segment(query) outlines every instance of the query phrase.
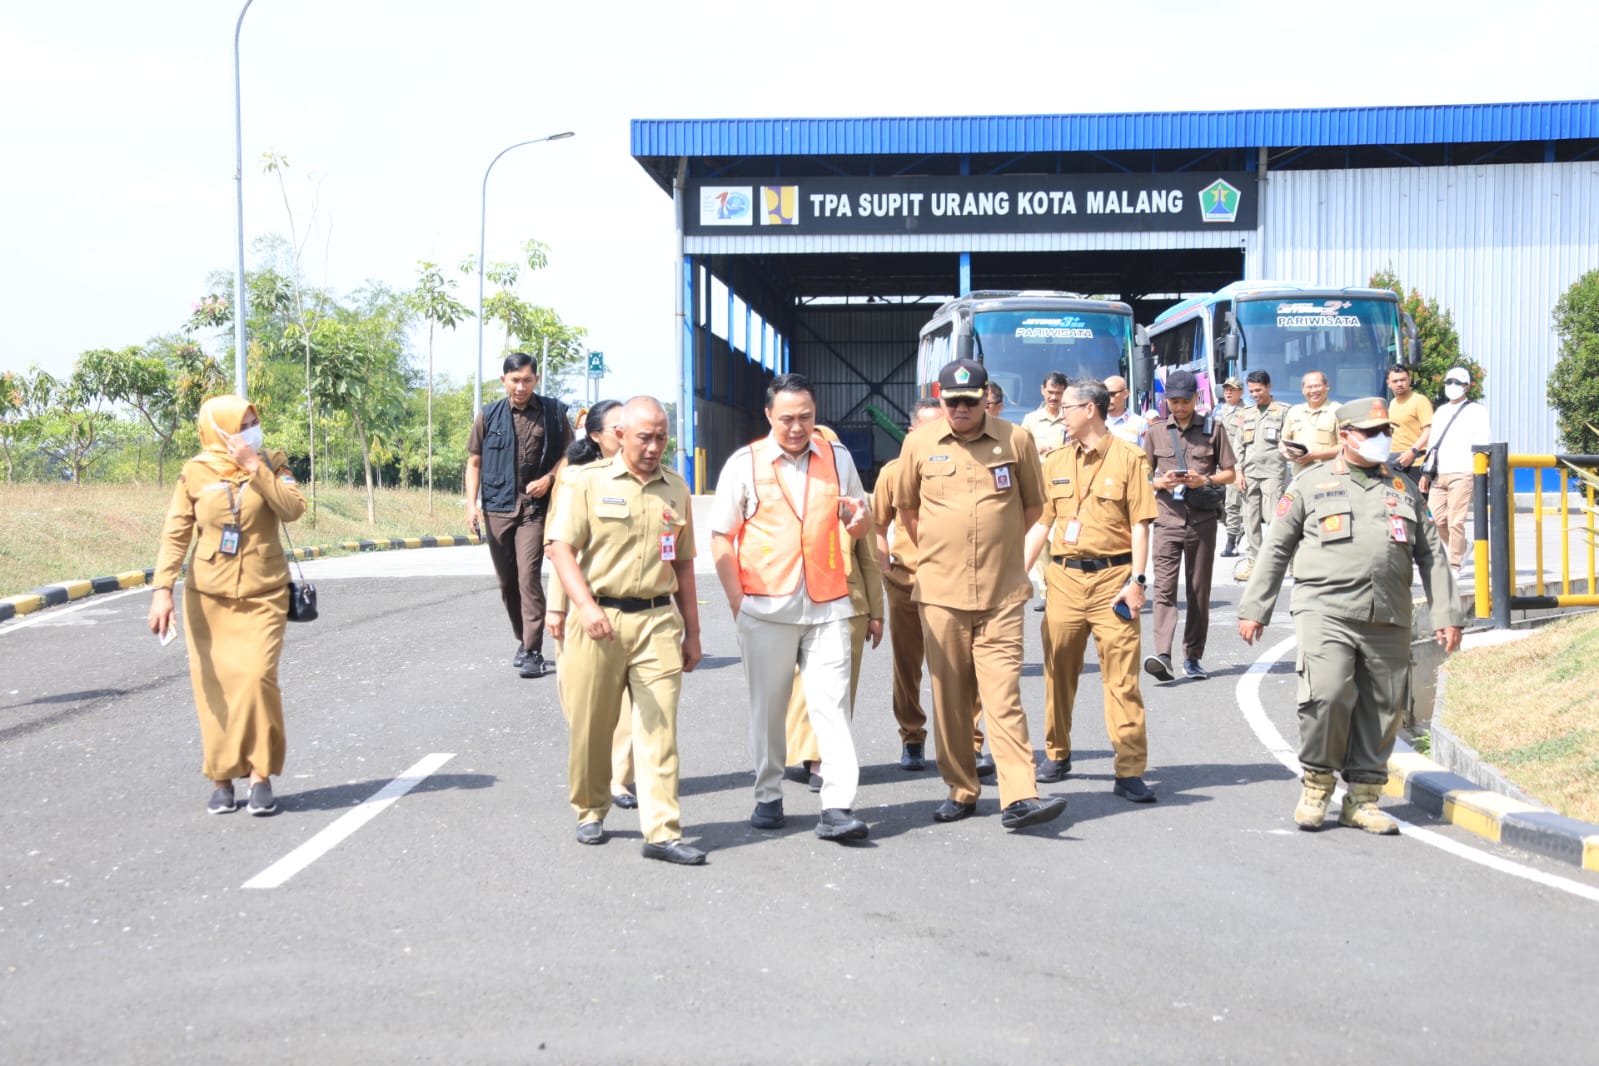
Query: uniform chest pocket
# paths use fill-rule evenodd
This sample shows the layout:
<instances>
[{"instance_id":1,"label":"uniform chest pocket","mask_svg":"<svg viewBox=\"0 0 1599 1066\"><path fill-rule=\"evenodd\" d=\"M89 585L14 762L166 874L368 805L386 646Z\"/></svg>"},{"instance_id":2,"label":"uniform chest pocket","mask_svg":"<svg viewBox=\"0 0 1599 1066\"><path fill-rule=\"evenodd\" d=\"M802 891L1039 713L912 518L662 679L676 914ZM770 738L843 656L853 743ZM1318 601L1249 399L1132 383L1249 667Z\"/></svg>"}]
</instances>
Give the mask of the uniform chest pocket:
<instances>
[{"instance_id":1,"label":"uniform chest pocket","mask_svg":"<svg viewBox=\"0 0 1599 1066\"><path fill-rule=\"evenodd\" d=\"M612 499L602 499L594 505L593 512L596 518L607 520L625 520L629 517L630 511L628 504L624 501Z\"/></svg>"},{"instance_id":2,"label":"uniform chest pocket","mask_svg":"<svg viewBox=\"0 0 1599 1066\"><path fill-rule=\"evenodd\" d=\"M992 489L1002 493L1010 491L1014 487L1016 475L1016 464L1014 458L1009 457L996 460L988 464L986 469Z\"/></svg>"},{"instance_id":3,"label":"uniform chest pocket","mask_svg":"<svg viewBox=\"0 0 1599 1066\"><path fill-rule=\"evenodd\" d=\"M1063 482L1052 482L1046 486L1046 497L1052 500L1069 500L1076 497L1076 487L1071 481L1067 480Z\"/></svg>"},{"instance_id":4,"label":"uniform chest pocket","mask_svg":"<svg viewBox=\"0 0 1599 1066\"><path fill-rule=\"evenodd\" d=\"M943 458L936 460L927 460L920 467L920 490L923 497L928 499L941 500L949 498L953 492L955 463L947 458Z\"/></svg>"},{"instance_id":5,"label":"uniform chest pocket","mask_svg":"<svg viewBox=\"0 0 1599 1066\"><path fill-rule=\"evenodd\" d=\"M1316 514L1316 526L1320 543L1330 543L1348 540L1352 536L1351 521L1352 513L1348 507L1318 510Z\"/></svg>"},{"instance_id":6,"label":"uniform chest pocket","mask_svg":"<svg viewBox=\"0 0 1599 1066\"><path fill-rule=\"evenodd\" d=\"M1214 451L1210 445L1191 447L1187 453L1187 465L1192 470L1206 473L1213 472L1215 468L1215 462Z\"/></svg>"}]
</instances>

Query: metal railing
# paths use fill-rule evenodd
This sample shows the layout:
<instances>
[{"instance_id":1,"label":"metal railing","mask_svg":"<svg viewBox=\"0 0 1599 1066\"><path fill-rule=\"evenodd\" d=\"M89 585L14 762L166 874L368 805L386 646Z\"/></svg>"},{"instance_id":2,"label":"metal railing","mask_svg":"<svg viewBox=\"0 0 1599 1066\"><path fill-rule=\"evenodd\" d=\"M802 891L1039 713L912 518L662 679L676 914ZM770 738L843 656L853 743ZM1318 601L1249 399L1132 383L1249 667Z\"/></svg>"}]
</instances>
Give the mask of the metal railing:
<instances>
[{"instance_id":1,"label":"metal railing","mask_svg":"<svg viewBox=\"0 0 1599 1066\"><path fill-rule=\"evenodd\" d=\"M1599 595L1596 591L1596 526L1595 487L1599 482L1599 455L1536 455L1510 454L1506 442L1473 446L1474 476L1473 519L1476 615L1498 629L1512 625L1511 611L1599 606ZM1525 595L1516 583L1514 470L1536 471L1532 500L1533 594ZM1545 518L1559 513L1560 560L1558 594L1548 594L1545 572ZM1586 593L1572 593L1572 534L1585 538L1582 554L1586 555ZM1558 507L1546 507L1544 471L1558 470ZM1580 524L1572 526L1572 476L1575 472L1584 492L1579 500Z\"/></svg>"}]
</instances>

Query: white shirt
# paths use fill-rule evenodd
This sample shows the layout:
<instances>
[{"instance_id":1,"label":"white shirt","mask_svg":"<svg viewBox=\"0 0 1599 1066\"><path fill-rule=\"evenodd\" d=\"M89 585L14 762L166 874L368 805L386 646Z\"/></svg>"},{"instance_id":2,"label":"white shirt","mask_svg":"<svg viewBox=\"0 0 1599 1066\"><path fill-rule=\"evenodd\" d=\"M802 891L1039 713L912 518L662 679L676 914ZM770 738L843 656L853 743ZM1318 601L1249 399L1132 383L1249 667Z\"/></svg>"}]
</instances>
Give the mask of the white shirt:
<instances>
[{"instance_id":1,"label":"white shirt","mask_svg":"<svg viewBox=\"0 0 1599 1066\"><path fill-rule=\"evenodd\" d=\"M748 516L753 514L758 500L753 481L752 445L735 451L728 459L719 478L709 517L712 532L737 538ZM802 571L800 583L793 592L782 596L744 595L739 611L755 618L788 624L810 625L850 618L854 612L848 596L820 604L809 597ZM790 495L803 509L810 456L826 443L813 438L807 451L795 458L782 450L772 434L767 439L778 455L775 467ZM839 485L840 496L862 498L866 495L850 452L842 444L831 444Z\"/></svg>"},{"instance_id":2,"label":"white shirt","mask_svg":"<svg viewBox=\"0 0 1599 1066\"><path fill-rule=\"evenodd\" d=\"M1140 415L1133 413L1130 406L1119 415L1107 415L1106 422L1107 430L1124 441L1141 449L1143 448L1148 427L1148 421Z\"/></svg>"},{"instance_id":3,"label":"white shirt","mask_svg":"<svg viewBox=\"0 0 1599 1066\"><path fill-rule=\"evenodd\" d=\"M1478 401L1463 401L1444 404L1435 410L1430 439L1438 453L1438 471L1440 475L1473 473L1473 459L1472 446L1490 444L1490 429L1487 408Z\"/></svg>"}]
</instances>

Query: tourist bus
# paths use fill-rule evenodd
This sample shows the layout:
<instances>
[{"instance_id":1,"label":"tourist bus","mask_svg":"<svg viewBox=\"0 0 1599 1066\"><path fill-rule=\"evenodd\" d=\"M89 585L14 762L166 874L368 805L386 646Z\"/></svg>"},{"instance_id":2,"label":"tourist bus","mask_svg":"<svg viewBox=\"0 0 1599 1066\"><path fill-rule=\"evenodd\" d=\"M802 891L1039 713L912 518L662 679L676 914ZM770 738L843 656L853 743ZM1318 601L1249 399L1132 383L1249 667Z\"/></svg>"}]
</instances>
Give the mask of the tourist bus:
<instances>
[{"instance_id":1,"label":"tourist bus","mask_svg":"<svg viewBox=\"0 0 1599 1066\"><path fill-rule=\"evenodd\" d=\"M976 359L984 364L990 380L1001 386L1007 401L1029 406L1037 403L1038 390L1048 372L1058 371L1070 378L1105 378L1112 375L1126 376L1135 395L1147 387L1151 377L1141 326L1136 328L1131 307L1123 302L1090 299L1077 294L1051 291L989 291L985 289L945 302L920 332L916 379L920 395L935 395L938 371L952 359Z\"/></svg>"},{"instance_id":2,"label":"tourist bus","mask_svg":"<svg viewBox=\"0 0 1599 1066\"><path fill-rule=\"evenodd\" d=\"M1234 374L1241 379L1255 369L1269 372L1275 397L1297 403L1302 375L1312 369L1324 371L1329 384L1329 398L1339 403L1366 396L1384 396L1387 371L1391 365L1420 362L1420 346L1413 320L1401 309L1396 294L1385 289L1321 287L1274 281L1239 281L1216 292L1183 300L1160 314L1147 331L1157 379L1156 409L1165 410L1157 392L1167 373L1178 368L1192 370L1200 381L1200 408L1206 411L1221 401L1219 384Z\"/></svg>"}]
</instances>

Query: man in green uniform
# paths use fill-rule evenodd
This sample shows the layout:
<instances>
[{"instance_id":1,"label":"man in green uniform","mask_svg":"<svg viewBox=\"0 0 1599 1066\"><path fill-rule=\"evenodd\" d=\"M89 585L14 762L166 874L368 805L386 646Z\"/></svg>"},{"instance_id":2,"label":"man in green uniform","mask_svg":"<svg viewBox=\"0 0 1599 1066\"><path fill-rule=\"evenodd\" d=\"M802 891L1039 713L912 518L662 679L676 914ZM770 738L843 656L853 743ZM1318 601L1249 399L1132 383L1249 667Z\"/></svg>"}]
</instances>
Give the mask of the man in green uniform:
<instances>
[{"instance_id":1,"label":"man in green uniform","mask_svg":"<svg viewBox=\"0 0 1599 1066\"><path fill-rule=\"evenodd\" d=\"M1243 381L1234 375L1226 379L1223 388L1224 401L1214 409L1214 422L1224 427L1235 457L1242 453L1241 442L1233 418L1242 411ZM1236 557L1243 533L1242 510L1242 492L1236 480L1227 486L1224 518L1227 540L1220 553L1222 557Z\"/></svg>"},{"instance_id":2,"label":"man in green uniform","mask_svg":"<svg viewBox=\"0 0 1599 1066\"><path fill-rule=\"evenodd\" d=\"M1412 612L1411 573L1419 571L1437 629L1436 640L1449 653L1459 646L1464 618L1452 573L1418 490L1387 466L1392 426L1384 400L1369 396L1338 408L1340 451L1335 458L1302 471L1278 502L1262 551L1238 609L1240 637L1252 645L1269 621L1291 558L1296 577L1291 602L1298 646L1298 708L1303 789L1293 817L1301 829L1319 829L1340 771L1347 785L1339 824L1381 834L1397 833L1397 825L1377 807L1408 692Z\"/></svg>"},{"instance_id":3,"label":"man in green uniform","mask_svg":"<svg viewBox=\"0 0 1599 1066\"><path fill-rule=\"evenodd\" d=\"M1261 526L1272 521L1271 508L1281 495L1288 481L1287 463L1279 450L1288 404L1273 400L1270 374L1263 369L1249 372L1246 380L1251 403L1230 418L1236 437L1238 465L1243 499L1243 524L1248 548L1246 558L1234 571L1235 580L1248 580L1262 542Z\"/></svg>"}]
</instances>

